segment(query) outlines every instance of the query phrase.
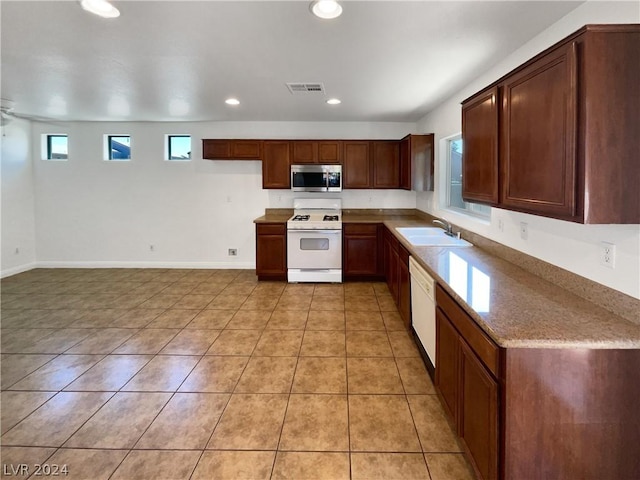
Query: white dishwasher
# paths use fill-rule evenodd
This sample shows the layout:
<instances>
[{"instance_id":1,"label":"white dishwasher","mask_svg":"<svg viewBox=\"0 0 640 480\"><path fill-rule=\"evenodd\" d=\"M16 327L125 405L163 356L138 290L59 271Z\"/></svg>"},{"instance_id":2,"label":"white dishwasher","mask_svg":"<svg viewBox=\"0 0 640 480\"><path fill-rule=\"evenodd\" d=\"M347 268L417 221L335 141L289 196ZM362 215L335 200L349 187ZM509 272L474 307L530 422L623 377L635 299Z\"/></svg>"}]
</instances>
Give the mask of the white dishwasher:
<instances>
[{"instance_id":1,"label":"white dishwasher","mask_svg":"<svg viewBox=\"0 0 640 480\"><path fill-rule=\"evenodd\" d=\"M409 267L411 279L411 292L412 324L413 328L417 335L433 366L436 367L436 330L435 311L436 307L435 302L435 282L417 262L411 256L409 259Z\"/></svg>"}]
</instances>

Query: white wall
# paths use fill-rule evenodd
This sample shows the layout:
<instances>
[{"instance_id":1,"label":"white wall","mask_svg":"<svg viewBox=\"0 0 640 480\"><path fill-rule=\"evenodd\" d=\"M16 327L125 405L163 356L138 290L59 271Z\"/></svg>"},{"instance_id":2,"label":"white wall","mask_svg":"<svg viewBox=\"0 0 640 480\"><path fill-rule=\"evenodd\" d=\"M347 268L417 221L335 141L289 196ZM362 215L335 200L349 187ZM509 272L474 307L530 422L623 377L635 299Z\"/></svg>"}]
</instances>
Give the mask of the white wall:
<instances>
[{"instance_id":1,"label":"white wall","mask_svg":"<svg viewBox=\"0 0 640 480\"><path fill-rule=\"evenodd\" d=\"M30 148L30 122L14 118L9 124L1 127L2 135L0 139L1 145L1 226L2 232L1 251L1 275L5 276L17 273L32 268L36 260L35 237L34 196L33 173Z\"/></svg>"},{"instance_id":2,"label":"white wall","mask_svg":"<svg viewBox=\"0 0 640 480\"><path fill-rule=\"evenodd\" d=\"M492 208L491 224L484 224L464 216L441 210L436 186L436 193L417 193L417 205L419 209L447 219L464 228L593 280L634 297L640 298L640 225L581 225ZM640 5L636 2L586 2L486 72L479 75L475 81L418 122L418 132L435 132L436 143L442 145L442 138L461 132L461 115L460 102L483 88L536 54L588 23L637 23L640 19ZM611 269L600 265L598 258L598 247L601 240L616 244L617 256L615 268ZM440 168L443 156L440 148L436 148L436 177L442 179L443 173ZM528 223L528 240L521 240L519 230L520 221ZM499 228L500 219L503 223L503 232Z\"/></svg>"},{"instance_id":3,"label":"white wall","mask_svg":"<svg viewBox=\"0 0 640 480\"><path fill-rule=\"evenodd\" d=\"M32 140L36 199L35 204L37 258L39 266L161 266L253 268L255 264L255 230L253 220L264 213L265 208L291 208L294 195L288 190L263 190L261 184L261 161L202 161L201 138L343 138L399 139L416 128L414 123L334 123L244 122L171 123L89 123L83 122L55 126L34 123ZM343 208L416 208L416 197L414 191L342 191ZM69 135L69 160L65 162L40 161L40 136L48 133L65 133ZM128 162L108 162L103 160L103 138L104 134L127 134L132 136L132 160ZM192 162L168 162L164 160L164 134L190 134L192 138ZM238 257L228 257L228 248L237 248Z\"/></svg>"}]
</instances>

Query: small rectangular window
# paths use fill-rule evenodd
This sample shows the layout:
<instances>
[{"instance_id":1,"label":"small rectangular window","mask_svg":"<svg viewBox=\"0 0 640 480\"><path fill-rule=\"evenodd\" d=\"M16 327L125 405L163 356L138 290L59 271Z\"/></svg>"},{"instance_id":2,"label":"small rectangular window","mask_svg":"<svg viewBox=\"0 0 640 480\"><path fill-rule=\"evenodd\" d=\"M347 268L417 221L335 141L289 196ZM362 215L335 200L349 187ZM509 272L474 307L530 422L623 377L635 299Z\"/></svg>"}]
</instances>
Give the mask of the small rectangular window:
<instances>
[{"instance_id":1,"label":"small rectangular window","mask_svg":"<svg viewBox=\"0 0 640 480\"><path fill-rule=\"evenodd\" d=\"M485 205L464 201L462 197L462 177L463 145L461 134L447 139L447 208L459 211L463 211L485 219L490 219L491 207Z\"/></svg>"},{"instance_id":2,"label":"small rectangular window","mask_svg":"<svg viewBox=\"0 0 640 480\"><path fill-rule=\"evenodd\" d=\"M172 161L187 161L191 159L191 135L167 135L166 152L166 159Z\"/></svg>"},{"instance_id":3,"label":"small rectangular window","mask_svg":"<svg viewBox=\"0 0 640 480\"><path fill-rule=\"evenodd\" d=\"M43 149L43 159L48 160L68 160L68 136L64 134L48 134L46 137L46 145Z\"/></svg>"},{"instance_id":4,"label":"small rectangular window","mask_svg":"<svg viewBox=\"0 0 640 480\"><path fill-rule=\"evenodd\" d=\"M131 159L131 140L130 136L124 135L107 135L107 146L108 154L107 159L117 161L126 161Z\"/></svg>"}]
</instances>

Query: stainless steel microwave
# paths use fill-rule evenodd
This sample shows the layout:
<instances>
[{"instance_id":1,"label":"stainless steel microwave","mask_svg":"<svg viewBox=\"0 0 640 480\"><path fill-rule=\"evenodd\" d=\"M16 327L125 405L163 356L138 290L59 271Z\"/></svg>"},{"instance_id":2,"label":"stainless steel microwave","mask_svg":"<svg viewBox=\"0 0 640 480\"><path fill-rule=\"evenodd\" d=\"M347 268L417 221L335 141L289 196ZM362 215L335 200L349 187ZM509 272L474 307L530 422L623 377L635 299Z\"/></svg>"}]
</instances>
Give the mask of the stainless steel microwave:
<instances>
[{"instance_id":1,"label":"stainless steel microwave","mask_svg":"<svg viewBox=\"0 0 640 480\"><path fill-rule=\"evenodd\" d=\"M312 192L338 192L342 190L342 165L324 165L308 164L306 165L291 165L291 188L293 191Z\"/></svg>"}]
</instances>

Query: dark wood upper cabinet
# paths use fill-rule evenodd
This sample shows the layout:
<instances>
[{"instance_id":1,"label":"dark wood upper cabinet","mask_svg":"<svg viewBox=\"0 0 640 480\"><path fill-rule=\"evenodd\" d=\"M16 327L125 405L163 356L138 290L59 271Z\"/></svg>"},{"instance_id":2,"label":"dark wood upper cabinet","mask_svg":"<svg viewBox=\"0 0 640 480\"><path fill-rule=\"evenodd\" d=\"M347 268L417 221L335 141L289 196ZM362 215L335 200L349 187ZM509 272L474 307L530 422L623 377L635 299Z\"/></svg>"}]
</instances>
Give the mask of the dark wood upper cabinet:
<instances>
[{"instance_id":1,"label":"dark wood upper cabinet","mask_svg":"<svg viewBox=\"0 0 640 480\"><path fill-rule=\"evenodd\" d=\"M343 141L343 188L360 189L372 188L372 176L370 156L370 141Z\"/></svg>"},{"instance_id":2,"label":"dark wood upper cabinet","mask_svg":"<svg viewBox=\"0 0 640 480\"><path fill-rule=\"evenodd\" d=\"M262 160L262 140L255 140L203 139L203 158L214 160Z\"/></svg>"},{"instance_id":3,"label":"dark wood upper cabinet","mask_svg":"<svg viewBox=\"0 0 640 480\"><path fill-rule=\"evenodd\" d=\"M325 140L327 141L318 141L318 163L323 164L327 164L342 163L342 146L341 141Z\"/></svg>"},{"instance_id":4,"label":"dark wood upper cabinet","mask_svg":"<svg viewBox=\"0 0 640 480\"><path fill-rule=\"evenodd\" d=\"M203 139L203 159L229 159L231 156L231 140L223 140Z\"/></svg>"},{"instance_id":5,"label":"dark wood upper cabinet","mask_svg":"<svg viewBox=\"0 0 640 480\"><path fill-rule=\"evenodd\" d=\"M290 188L291 177L290 176L290 142L284 141L270 140L272 141L264 141L263 148L262 175L263 188L268 189L286 189Z\"/></svg>"},{"instance_id":6,"label":"dark wood upper cabinet","mask_svg":"<svg viewBox=\"0 0 640 480\"><path fill-rule=\"evenodd\" d=\"M292 150L292 164L306 164L310 163L327 164L335 164L341 162L341 142L337 140L309 141L304 140L291 140Z\"/></svg>"},{"instance_id":7,"label":"dark wood upper cabinet","mask_svg":"<svg viewBox=\"0 0 640 480\"><path fill-rule=\"evenodd\" d=\"M263 142L260 140L234 140L231 146L232 158L239 159L262 160L262 146Z\"/></svg>"},{"instance_id":8,"label":"dark wood upper cabinet","mask_svg":"<svg viewBox=\"0 0 640 480\"><path fill-rule=\"evenodd\" d=\"M424 191L434 191L434 134L415 135L411 134L403 138L400 142L400 188L407 190Z\"/></svg>"},{"instance_id":9,"label":"dark wood upper cabinet","mask_svg":"<svg viewBox=\"0 0 640 480\"><path fill-rule=\"evenodd\" d=\"M577 46L576 42L570 42L539 59L517 73L508 77L502 84L502 153L501 158L502 206L570 218L576 215L576 148Z\"/></svg>"},{"instance_id":10,"label":"dark wood upper cabinet","mask_svg":"<svg viewBox=\"0 0 640 480\"><path fill-rule=\"evenodd\" d=\"M503 208L581 223L606 224L640 224L640 201L637 190L640 180L638 117L640 106L640 25L588 25L540 54L505 76L486 89L463 102L463 197L467 200L490 204ZM491 102L491 95L498 96L497 112ZM493 155L497 135L497 163Z\"/></svg>"},{"instance_id":11,"label":"dark wood upper cabinet","mask_svg":"<svg viewBox=\"0 0 640 480\"><path fill-rule=\"evenodd\" d=\"M292 163L296 164L317 163L317 159L318 155L317 150L317 143L312 141L291 141L292 151Z\"/></svg>"},{"instance_id":12,"label":"dark wood upper cabinet","mask_svg":"<svg viewBox=\"0 0 640 480\"><path fill-rule=\"evenodd\" d=\"M371 141L373 168L373 188L400 188L400 143L397 141Z\"/></svg>"},{"instance_id":13,"label":"dark wood upper cabinet","mask_svg":"<svg viewBox=\"0 0 640 480\"><path fill-rule=\"evenodd\" d=\"M465 201L479 202L497 205L499 201L498 165L498 88L495 86L482 92L463 104L462 111L463 160L462 165L462 196Z\"/></svg>"}]
</instances>

